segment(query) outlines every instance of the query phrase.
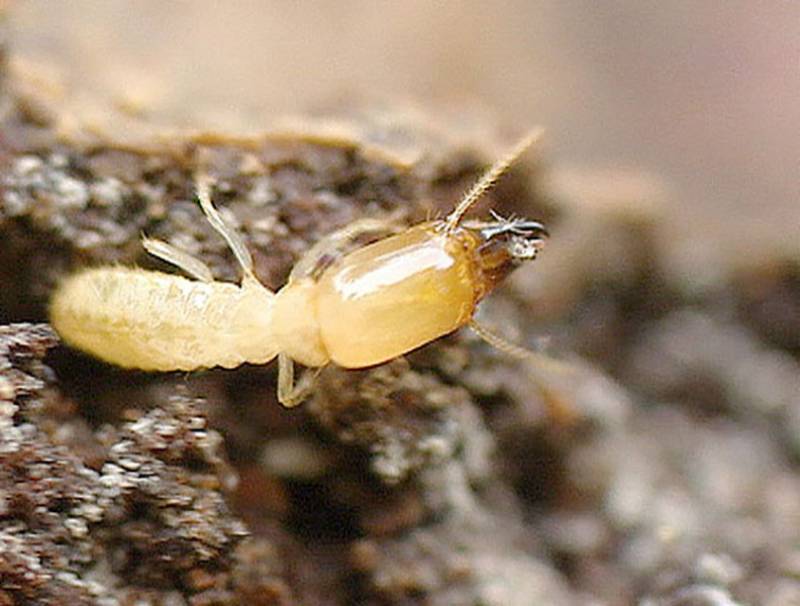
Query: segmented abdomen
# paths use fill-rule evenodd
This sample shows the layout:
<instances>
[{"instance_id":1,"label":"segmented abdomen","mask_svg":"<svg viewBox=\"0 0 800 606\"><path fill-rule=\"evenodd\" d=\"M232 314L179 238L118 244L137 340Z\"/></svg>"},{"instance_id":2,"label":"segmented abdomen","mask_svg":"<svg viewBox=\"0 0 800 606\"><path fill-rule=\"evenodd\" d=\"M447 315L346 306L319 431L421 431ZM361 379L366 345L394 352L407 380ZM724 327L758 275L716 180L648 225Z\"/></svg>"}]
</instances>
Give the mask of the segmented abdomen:
<instances>
[{"instance_id":1,"label":"segmented abdomen","mask_svg":"<svg viewBox=\"0 0 800 606\"><path fill-rule=\"evenodd\" d=\"M271 334L273 293L258 284L248 283L240 287L231 283L194 281L175 275L122 267L104 267L84 271L68 278L57 288L51 303L51 323L67 343L106 361L120 366L145 370L190 370L212 366L234 367L246 362L265 363L277 354Z\"/></svg>"}]
</instances>

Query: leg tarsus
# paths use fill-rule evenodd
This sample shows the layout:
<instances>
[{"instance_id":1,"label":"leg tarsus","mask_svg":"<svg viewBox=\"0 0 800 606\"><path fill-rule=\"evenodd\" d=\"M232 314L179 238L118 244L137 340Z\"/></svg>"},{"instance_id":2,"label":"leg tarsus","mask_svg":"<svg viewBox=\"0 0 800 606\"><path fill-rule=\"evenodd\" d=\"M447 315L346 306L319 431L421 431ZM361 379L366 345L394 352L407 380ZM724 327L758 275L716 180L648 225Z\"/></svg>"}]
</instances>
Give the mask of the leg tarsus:
<instances>
[{"instance_id":1,"label":"leg tarsus","mask_svg":"<svg viewBox=\"0 0 800 606\"><path fill-rule=\"evenodd\" d=\"M143 246L148 253L160 259L177 267L193 278L205 282L209 282L213 281L213 276L209 267L202 261L162 240L145 237L141 238Z\"/></svg>"},{"instance_id":2,"label":"leg tarsus","mask_svg":"<svg viewBox=\"0 0 800 606\"><path fill-rule=\"evenodd\" d=\"M321 369L306 370L297 383L294 383L294 362L285 354L282 353L278 355L278 399L281 404L288 408L296 406L304 401L310 394L313 389L315 380Z\"/></svg>"},{"instance_id":3,"label":"leg tarsus","mask_svg":"<svg viewBox=\"0 0 800 606\"><path fill-rule=\"evenodd\" d=\"M201 174L196 177L196 194L205 215L211 225L225 240L232 251L242 269L245 279L255 279L253 272L253 262L252 257L241 236L234 227L228 224L211 202L210 192L213 181L208 175Z\"/></svg>"}]
</instances>

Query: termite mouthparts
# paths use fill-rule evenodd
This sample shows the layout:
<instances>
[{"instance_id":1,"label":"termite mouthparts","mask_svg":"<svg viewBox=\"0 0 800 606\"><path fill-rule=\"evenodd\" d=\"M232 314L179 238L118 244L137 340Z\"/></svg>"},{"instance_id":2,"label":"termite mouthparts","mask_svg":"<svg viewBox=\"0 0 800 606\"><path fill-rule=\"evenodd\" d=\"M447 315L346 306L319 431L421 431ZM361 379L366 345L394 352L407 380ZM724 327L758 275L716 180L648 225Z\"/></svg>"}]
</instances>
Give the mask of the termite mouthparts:
<instances>
[{"instance_id":1,"label":"termite mouthparts","mask_svg":"<svg viewBox=\"0 0 800 606\"><path fill-rule=\"evenodd\" d=\"M151 371L192 370L217 366L231 368L246 363L263 364L278 357L278 400L289 407L300 402L310 393L316 371L306 372L295 385L293 362L318 369L332 362L345 368L362 368L386 362L468 324L495 346L503 341L474 323L473 316L478 303L517 266L536 257L548 235L541 223L492 213L490 220L463 220L466 213L538 136L538 131L524 138L510 153L495 163L478 181L445 218L403 228L383 219L361 219L331 234L310 248L296 263L285 286L273 293L254 276L252 259L239 233L224 220L210 200L211 179L201 176L197 179L197 196L206 218L231 248L244 274L239 285L215 280L206 264L165 242L144 237L143 244L147 252L180 268L192 278L136 268L101 267L84 270L65 278L55 291L50 304L50 321L66 343L116 365ZM346 248L361 233L390 234L347 253Z\"/></svg>"}]
</instances>

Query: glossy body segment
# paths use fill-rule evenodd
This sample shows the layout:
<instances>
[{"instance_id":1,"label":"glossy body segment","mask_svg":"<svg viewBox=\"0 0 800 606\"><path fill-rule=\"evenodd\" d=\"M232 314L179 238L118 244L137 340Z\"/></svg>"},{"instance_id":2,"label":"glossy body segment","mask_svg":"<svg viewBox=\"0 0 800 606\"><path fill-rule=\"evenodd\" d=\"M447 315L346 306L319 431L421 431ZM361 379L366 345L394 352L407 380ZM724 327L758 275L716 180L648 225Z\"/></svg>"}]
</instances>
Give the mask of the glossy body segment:
<instances>
[{"instance_id":1,"label":"glossy body segment","mask_svg":"<svg viewBox=\"0 0 800 606\"><path fill-rule=\"evenodd\" d=\"M461 239L446 236L429 223L420 225L352 252L327 269L318 280L316 291L316 314L322 341L332 361L343 367L356 368L379 364L416 348L464 325L471 317L476 303L471 245Z\"/></svg>"},{"instance_id":2,"label":"glossy body segment","mask_svg":"<svg viewBox=\"0 0 800 606\"><path fill-rule=\"evenodd\" d=\"M271 333L279 350L293 360L306 366L317 367L326 365L330 360L330 356L321 338L316 308L317 298L316 282L310 278L292 280L276 293L273 314L273 325Z\"/></svg>"},{"instance_id":3,"label":"glossy body segment","mask_svg":"<svg viewBox=\"0 0 800 606\"><path fill-rule=\"evenodd\" d=\"M218 366L233 368L245 362L266 363L278 354L271 331L274 294L256 282L248 279L240 286L231 283L194 281L175 275L132 268L106 267L83 271L66 279L56 291L50 307L51 323L67 343L111 363L124 367L155 371L188 370Z\"/></svg>"}]
</instances>

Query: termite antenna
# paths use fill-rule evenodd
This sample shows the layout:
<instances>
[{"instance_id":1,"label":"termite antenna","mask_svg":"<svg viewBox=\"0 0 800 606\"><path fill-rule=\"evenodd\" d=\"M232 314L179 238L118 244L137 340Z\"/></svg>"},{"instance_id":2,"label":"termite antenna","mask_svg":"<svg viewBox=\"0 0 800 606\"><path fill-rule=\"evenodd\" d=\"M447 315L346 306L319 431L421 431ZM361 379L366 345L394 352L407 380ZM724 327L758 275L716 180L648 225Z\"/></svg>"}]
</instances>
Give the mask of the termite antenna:
<instances>
[{"instance_id":1,"label":"termite antenna","mask_svg":"<svg viewBox=\"0 0 800 606\"><path fill-rule=\"evenodd\" d=\"M543 128L533 130L523 137L511 151L499 160L488 170L482 176L465 195L452 212L445 218L444 229L445 233L452 233L459 225L464 216L470 209L496 182L521 155L535 142L543 135Z\"/></svg>"},{"instance_id":2,"label":"termite antenna","mask_svg":"<svg viewBox=\"0 0 800 606\"><path fill-rule=\"evenodd\" d=\"M557 361L543 354L527 349L509 341L478 322L474 318L469 321L469 328L479 337L488 344L511 357L521 360L527 360L532 361L550 370L559 372L563 371L567 368Z\"/></svg>"},{"instance_id":3,"label":"termite antenna","mask_svg":"<svg viewBox=\"0 0 800 606\"><path fill-rule=\"evenodd\" d=\"M552 388L553 379L575 381L579 379L574 368L558 360L541 353L524 348L505 339L473 319L469 323L470 329L479 337L491 346L511 357L527 363L532 377L542 391L549 415L563 426L571 425L578 417L577 411Z\"/></svg>"}]
</instances>

